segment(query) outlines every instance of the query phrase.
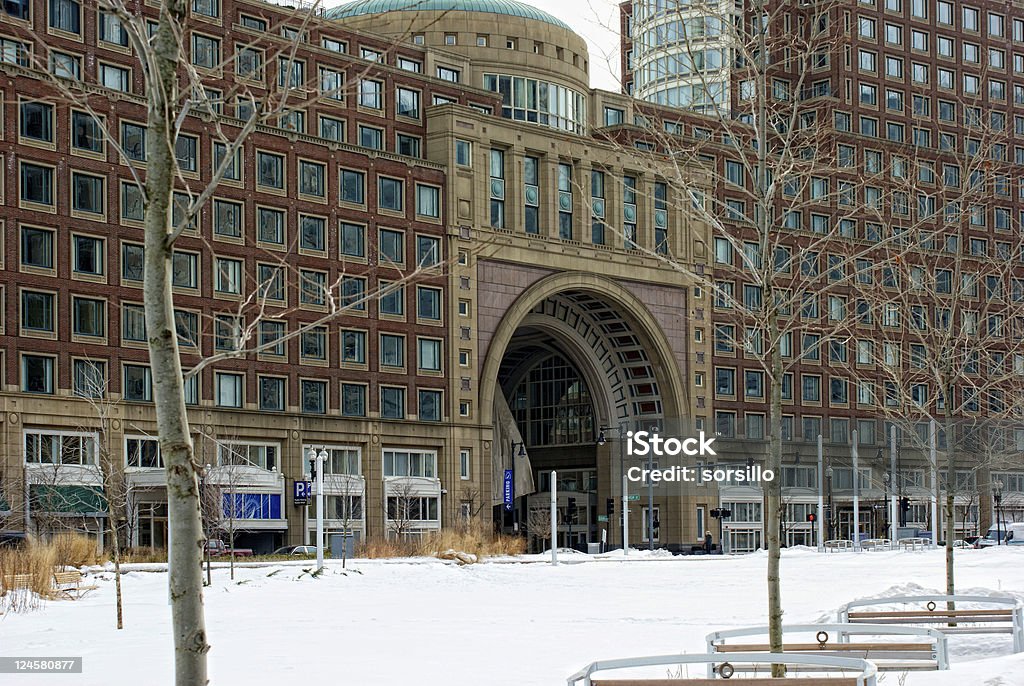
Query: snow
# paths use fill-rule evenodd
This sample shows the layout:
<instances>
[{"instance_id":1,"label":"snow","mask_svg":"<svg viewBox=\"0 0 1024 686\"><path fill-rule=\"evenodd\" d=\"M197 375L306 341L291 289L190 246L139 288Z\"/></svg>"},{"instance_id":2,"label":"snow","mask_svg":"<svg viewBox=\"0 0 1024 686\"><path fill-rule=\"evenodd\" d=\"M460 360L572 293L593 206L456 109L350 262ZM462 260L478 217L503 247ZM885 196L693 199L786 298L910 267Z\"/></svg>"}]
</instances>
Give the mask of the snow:
<instances>
[{"instance_id":1,"label":"snow","mask_svg":"<svg viewBox=\"0 0 1024 686\"><path fill-rule=\"evenodd\" d=\"M642 655L704 652L704 636L712 630L765 624L764 555L675 557L636 551L626 557L620 552L597 556L563 554L559 567L547 565L549 554L496 559L467 565L433 559L355 560L344 570L333 560L322 577L311 577L312 562L300 561L237 569L234 583L225 568L216 569L206 597L211 683L220 686L268 684L289 678L311 683L438 686L461 682L534 686L555 686L593 660ZM88 581L101 587L80 600L48 602L39 611L0 616L0 656L84 656L83 675L0 675L0 684L41 686L131 684L160 686L172 684L172 654L166 572L149 565L124 574L125 630L115 630L113 582L110 572L93 572ZM939 593L945 587L943 550L823 554L807 549L785 550L781 569L786 623L834 621L837 608L856 598ZM1024 686L1024 654L1012 655L1009 635L950 636L951 671L908 674L906 686ZM1024 548L956 551L958 590L962 593L1024 597ZM903 675L889 674L882 683L901 684Z\"/></svg>"}]
</instances>

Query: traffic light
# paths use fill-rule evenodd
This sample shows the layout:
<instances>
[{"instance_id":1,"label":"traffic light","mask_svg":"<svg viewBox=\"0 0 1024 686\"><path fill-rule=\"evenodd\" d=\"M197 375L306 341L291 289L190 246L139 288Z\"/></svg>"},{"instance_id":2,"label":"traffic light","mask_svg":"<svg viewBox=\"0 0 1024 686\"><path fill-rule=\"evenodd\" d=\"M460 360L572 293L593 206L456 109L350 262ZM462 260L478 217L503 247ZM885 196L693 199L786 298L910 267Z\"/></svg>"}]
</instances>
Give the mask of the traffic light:
<instances>
[{"instance_id":1,"label":"traffic light","mask_svg":"<svg viewBox=\"0 0 1024 686\"><path fill-rule=\"evenodd\" d=\"M566 516L568 523L574 523L576 518L576 498L572 497L568 497L568 502Z\"/></svg>"},{"instance_id":2,"label":"traffic light","mask_svg":"<svg viewBox=\"0 0 1024 686\"><path fill-rule=\"evenodd\" d=\"M900 512L905 512L909 511L910 507L910 499L907 497L901 497L899 501Z\"/></svg>"},{"instance_id":3,"label":"traffic light","mask_svg":"<svg viewBox=\"0 0 1024 686\"><path fill-rule=\"evenodd\" d=\"M606 503L606 513L610 522L614 515L614 498L607 498Z\"/></svg>"},{"instance_id":4,"label":"traffic light","mask_svg":"<svg viewBox=\"0 0 1024 686\"><path fill-rule=\"evenodd\" d=\"M807 521L811 523L814 523L817 519L817 517L815 513L808 513L807 516Z\"/></svg>"}]
</instances>

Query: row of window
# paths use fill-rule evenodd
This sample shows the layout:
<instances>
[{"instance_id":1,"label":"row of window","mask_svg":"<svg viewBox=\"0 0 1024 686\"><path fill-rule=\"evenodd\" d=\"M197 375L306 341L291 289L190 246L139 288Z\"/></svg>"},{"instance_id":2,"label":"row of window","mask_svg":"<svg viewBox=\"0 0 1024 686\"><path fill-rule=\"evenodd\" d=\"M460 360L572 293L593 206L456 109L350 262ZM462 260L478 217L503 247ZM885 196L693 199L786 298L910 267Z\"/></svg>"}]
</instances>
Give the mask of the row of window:
<instances>
[{"instance_id":1,"label":"row of window","mask_svg":"<svg viewBox=\"0 0 1024 686\"><path fill-rule=\"evenodd\" d=\"M54 292L21 289L19 307L21 333L52 338L58 334L58 294ZM108 336L108 304L107 299L71 295L71 332L74 337L101 340ZM238 350L255 345L252 341L243 342L242 337L245 332L244 321L234 315L218 314L213 317L213 336L216 350ZM143 305L139 304L122 303L120 307L121 343L147 343ZM180 345L198 348L204 334L200 312L186 309L175 310L175 321ZM286 323L275 320L259 322L259 351L264 355L286 356L285 342L281 340L286 334ZM305 361L318 360L328 362L328 330L325 326L313 328L299 335L301 356ZM416 313L418 320L428 322L441 322L441 289L424 286L416 286ZM381 366L405 368L404 335L381 334ZM398 287L390 290L386 281L379 297L380 315L405 316L404 291ZM435 351L420 345L420 370L440 371L440 340ZM366 365L365 350L365 331L355 353L347 353L347 337L342 335L342 362ZM365 300L360 300L353 310L365 310ZM346 293L343 282L343 297L356 298L350 291ZM386 357L383 350L395 350Z\"/></svg>"},{"instance_id":2,"label":"row of window","mask_svg":"<svg viewBox=\"0 0 1024 686\"><path fill-rule=\"evenodd\" d=\"M95 433L31 429L25 431L25 462L29 464L72 464L85 465L96 464L98 437ZM276 443L227 440L217 442L216 466L243 466L276 472L280 466L280 446ZM382 453L382 473L384 477L416 477L437 478L437 451L383 448ZM356 447L321 445L304 445L303 454L321 450L326 451L327 457L322 463L323 473L331 475L362 476L361 449ZM164 468L158 439L142 436L126 436L125 441L125 466L131 468L154 469ZM460 451L460 477L468 479L471 462L471 450L463 447Z\"/></svg>"},{"instance_id":3,"label":"row of window","mask_svg":"<svg viewBox=\"0 0 1024 686\"><path fill-rule=\"evenodd\" d=\"M55 272L58 252L56 229L22 225L19 234L19 262L22 269ZM69 248L73 275L84 277L104 277L107 271L106 239L91 235L71 234ZM241 259L214 256L213 261L214 290L218 293L240 295L246 279L244 263ZM256 264L255 285L267 300L285 302L289 273L280 264ZM327 272L313 269L298 269L296 278L302 304L324 306L329 288ZM197 290L200 285L200 254L182 250L174 252L172 263L172 284L176 287ZM378 229L378 258L381 265L406 265L406 238L404 230ZM366 226L343 221L339 225L340 258L366 258ZM300 250L323 252L327 243L325 219L300 215ZM144 245L121 242L121 280L129 284L143 281ZM436 237L417 234L415 238L415 261L419 267L431 267L440 264L441 241ZM440 319L441 290L420 285L423 295L418 295L419 316L425 319ZM284 217L266 216L258 234L261 243L284 245ZM367 278L347 275L342 280L342 292L351 296L353 306L365 311L365 303L355 302L357 296L365 297ZM235 236L241 233L227 230L232 224L214 219L214 234L220 236ZM388 294L391 300L401 299L400 290ZM257 212L275 212L263 208Z\"/></svg>"},{"instance_id":4,"label":"row of window","mask_svg":"<svg viewBox=\"0 0 1024 686\"><path fill-rule=\"evenodd\" d=\"M791 246L776 245L773 253L774 271L788 275L798 268L800 275L812 281L824 276L827 281L837 283L848 281L852 270L855 283L866 286L881 286L887 289L909 288L913 292L933 292L939 295L955 294L961 298L975 299L981 296L988 300L1003 300L1010 296L1016 303L1024 298L1024 282L1021 278L995 273L984 274L974 270L983 264L982 260L958 266L960 276L955 279L953 269L901 263L877 265L869 258L850 259L844 255L830 253L824 256L818 250L802 250L798 258L794 258ZM759 243L745 241L737 245L729 238L715 237L713 244L715 264L756 272L762 268L763 257ZM985 258L990 256L989 239L968 237L964 253L973 257ZM994 255L1001 261L1024 258L1019 250L1015 256L1011 243L996 241ZM860 237L852 220L840 220L837 235L849 238ZM735 287L724 281L719 293L723 300L721 307L730 307ZM959 236L948 236L942 249L949 254L959 254ZM749 295L743 298L753 304L760 304L760 297L756 285L750 284ZM828 226L823 220L817 233L826 233ZM921 246L934 250L935 244L922 241ZM779 302L784 306L790 295L784 293ZM812 302L818 302L817 294L806 294ZM909 245L910 241L894 241L898 245ZM825 215L811 215L825 220Z\"/></svg>"},{"instance_id":5,"label":"row of window","mask_svg":"<svg viewBox=\"0 0 1024 686\"><path fill-rule=\"evenodd\" d=\"M55 392L56 358L48 355L22 354L21 359L22 390L27 393L51 394ZM107 365L104 361L77 359L73 361L72 377L74 394L85 397L102 397L107 387ZM246 373L215 371L214 376L214 405L226 408L243 408L245 404ZM126 401L152 402L152 374L149 365L124 363L122 367L122 396ZM257 378L257 397L253 403L262 411L284 412L287 408L286 399L287 378L259 374ZM298 407L302 413L324 414L328 412L329 380L299 379ZM368 417L368 384L341 383L339 411L345 417ZM407 419L406 400L408 389L404 386L379 385L379 417L386 419ZM443 391L432 389L416 389L417 419L421 421L443 421ZM198 405L200 401L198 377L191 377L185 382L186 404Z\"/></svg>"},{"instance_id":6,"label":"row of window","mask_svg":"<svg viewBox=\"0 0 1024 686\"><path fill-rule=\"evenodd\" d=\"M983 19L985 23L986 34L990 39L999 38L1009 38L1018 43L1024 43L1024 19L1012 18L1012 33L1007 36L1007 19L1005 14L989 11L983 14L981 9L965 5L960 5L960 16L959 31L981 34ZM909 0L910 18L917 20L927 20L934 16L935 26L942 27L956 28L957 11L954 2L947 0L937 0L933 3L929 0ZM904 0L880 0L886 15L892 14L904 16ZM858 0L860 4L874 6L877 0Z\"/></svg>"},{"instance_id":7,"label":"row of window","mask_svg":"<svg viewBox=\"0 0 1024 686\"><path fill-rule=\"evenodd\" d=\"M741 370L742 394L737 387L737 370L733 368L715 367L715 396L724 399L743 399L747 401L763 402L766 397L765 373L761 370ZM828 377L826 384L828 406L845 408L853 404L860 406L874 406L879 404L875 381L855 381L842 377ZM919 408L930 407L933 400L941 410L945 400L939 392L932 396L930 383L911 383L908 389L902 389L892 382L883 382L885 407L899 407L906 404ZM975 413L980 411L983 399L991 412L1004 412L1008 408L1004 391L995 388L983 394L974 388L966 387L958 391L960 411ZM823 405L823 376L814 374L800 374L800 399L803 404ZM794 373L786 373L783 378L782 392L784 401L794 401ZM851 386L856 396L851 399Z\"/></svg>"}]
</instances>

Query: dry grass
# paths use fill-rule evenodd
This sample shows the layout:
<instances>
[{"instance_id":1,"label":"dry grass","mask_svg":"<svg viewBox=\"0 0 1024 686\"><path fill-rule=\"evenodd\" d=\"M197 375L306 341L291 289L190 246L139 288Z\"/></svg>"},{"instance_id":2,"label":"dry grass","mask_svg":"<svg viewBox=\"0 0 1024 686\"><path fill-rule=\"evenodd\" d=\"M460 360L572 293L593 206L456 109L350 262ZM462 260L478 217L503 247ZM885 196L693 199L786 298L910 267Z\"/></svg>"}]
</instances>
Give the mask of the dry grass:
<instances>
[{"instance_id":1,"label":"dry grass","mask_svg":"<svg viewBox=\"0 0 1024 686\"><path fill-rule=\"evenodd\" d=\"M121 550L121 564L136 563L167 563L167 550L162 548L140 547Z\"/></svg>"},{"instance_id":2,"label":"dry grass","mask_svg":"<svg viewBox=\"0 0 1024 686\"><path fill-rule=\"evenodd\" d=\"M67 532L57 534L47 541L30 537L24 547L0 549L0 612L22 612L38 608L43 600L58 597L53 582L54 570L64 567L77 567L96 564L100 562L95 539L79 534Z\"/></svg>"},{"instance_id":3,"label":"dry grass","mask_svg":"<svg viewBox=\"0 0 1024 686\"><path fill-rule=\"evenodd\" d=\"M54 549L56 557L56 566L79 567L100 564L101 557L97 550L97 543L95 539L80 534L70 533L58 533L46 544Z\"/></svg>"},{"instance_id":4,"label":"dry grass","mask_svg":"<svg viewBox=\"0 0 1024 686\"><path fill-rule=\"evenodd\" d=\"M54 546L32 542L22 548L0 549L0 612L24 612L39 608L42 599L51 599L56 596L53 584L53 574L57 561L57 551Z\"/></svg>"},{"instance_id":5,"label":"dry grass","mask_svg":"<svg viewBox=\"0 0 1024 686\"><path fill-rule=\"evenodd\" d=\"M447 529L416 539L407 540L389 539L370 539L356 549L356 557L376 559L383 558L435 556L448 550L472 554L479 558L521 554L525 552L526 542L522 537L507 536L493 533L488 527L470 527L457 529Z\"/></svg>"}]
</instances>

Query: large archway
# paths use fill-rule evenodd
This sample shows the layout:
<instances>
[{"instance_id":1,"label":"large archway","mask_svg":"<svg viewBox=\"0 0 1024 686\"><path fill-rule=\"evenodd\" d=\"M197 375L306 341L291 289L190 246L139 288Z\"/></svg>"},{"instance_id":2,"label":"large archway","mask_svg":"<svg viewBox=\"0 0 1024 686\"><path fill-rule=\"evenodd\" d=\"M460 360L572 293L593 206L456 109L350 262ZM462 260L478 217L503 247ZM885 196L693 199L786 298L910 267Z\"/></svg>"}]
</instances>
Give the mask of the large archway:
<instances>
[{"instance_id":1,"label":"large archway","mask_svg":"<svg viewBox=\"0 0 1024 686\"><path fill-rule=\"evenodd\" d=\"M496 481L510 468L514 471L516 502L512 509L497 508L497 518L506 530L529 528L531 501L528 492L546 493L550 490L549 471L558 470L560 490L577 514L559 535L560 544L578 544L599 540L597 504L618 490L619 463L611 464L609 446L601 450L596 441L601 427L627 428L656 425L682 415L688 405L678 351L686 342L672 346L650 310L634 295L615 281L587 274L560 274L545 277L526 290L509 306L492 334L482 370L481 405L495 429L494 464ZM537 481L523 482L524 465Z\"/></svg>"}]
</instances>

